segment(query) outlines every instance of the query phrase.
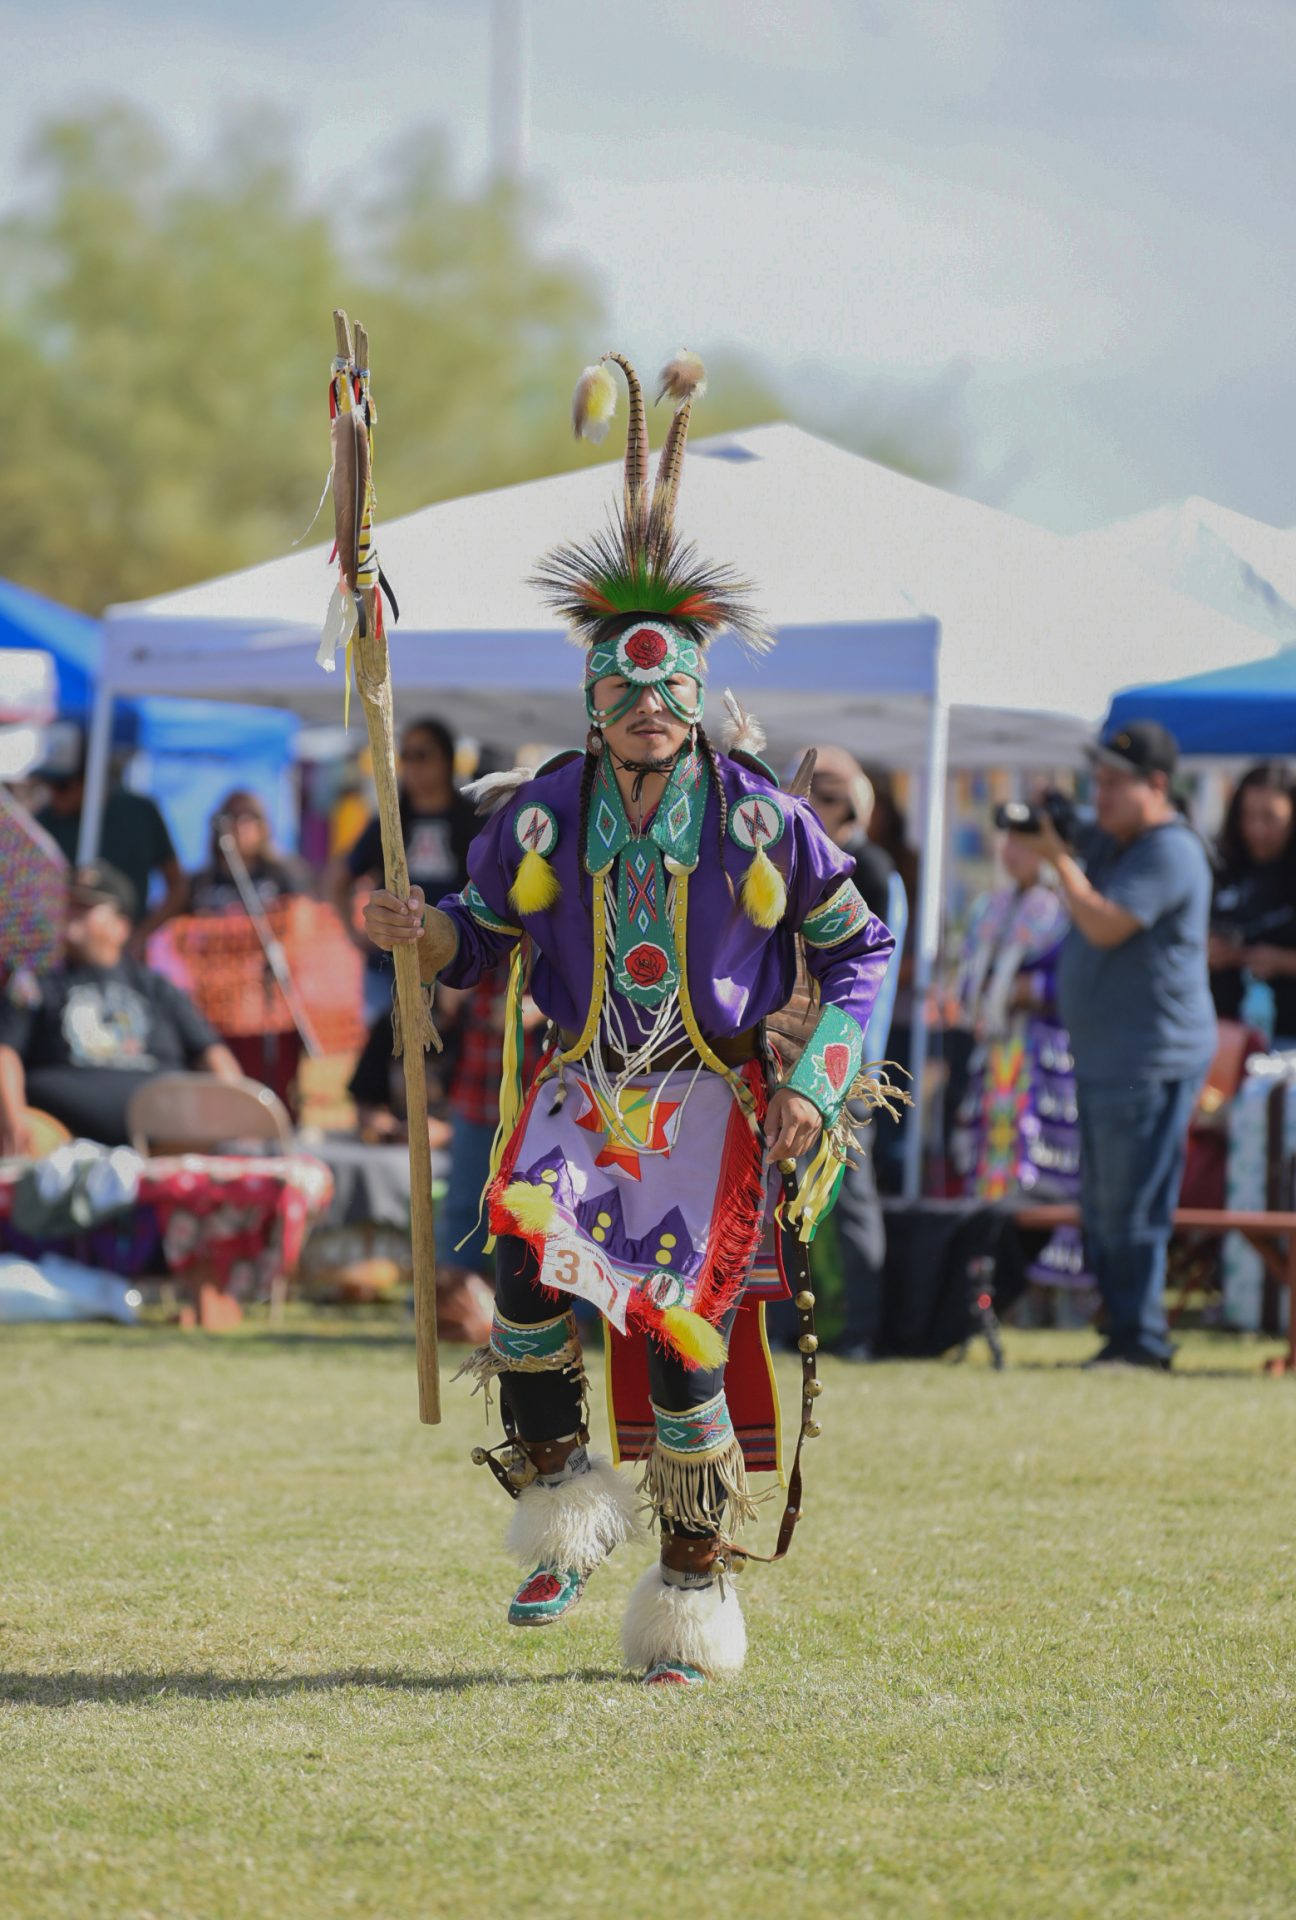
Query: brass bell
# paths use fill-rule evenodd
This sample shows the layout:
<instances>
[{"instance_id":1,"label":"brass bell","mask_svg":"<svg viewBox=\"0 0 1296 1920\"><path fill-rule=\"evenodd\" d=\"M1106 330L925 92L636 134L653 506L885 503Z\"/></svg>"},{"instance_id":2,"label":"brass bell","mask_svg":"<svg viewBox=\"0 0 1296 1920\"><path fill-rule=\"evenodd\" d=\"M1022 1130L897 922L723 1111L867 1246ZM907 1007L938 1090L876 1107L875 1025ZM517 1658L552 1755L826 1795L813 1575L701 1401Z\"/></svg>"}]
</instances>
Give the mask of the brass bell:
<instances>
[{"instance_id":1,"label":"brass bell","mask_svg":"<svg viewBox=\"0 0 1296 1920\"><path fill-rule=\"evenodd\" d=\"M808 1420L803 1425L803 1434L808 1438L820 1437L822 1431L822 1425L816 1420Z\"/></svg>"},{"instance_id":2,"label":"brass bell","mask_svg":"<svg viewBox=\"0 0 1296 1920\"><path fill-rule=\"evenodd\" d=\"M803 1391L806 1398L818 1398L824 1390L823 1384L817 1377L813 1377L804 1383Z\"/></svg>"},{"instance_id":3,"label":"brass bell","mask_svg":"<svg viewBox=\"0 0 1296 1920\"><path fill-rule=\"evenodd\" d=\"M807 1311L814 1307L816 1297L813 1291L807 1289L803 1289L795 1295L795 1306L802 1311Z\"/></svg>"},{"instance_id":4,"label":"brass bell","mask_svg":"<svg viewBox=\"0 0 1296 1920\"><path fill-rule=\"evenodd\" d=\"M488 1458L488 1454L486 1450L479 1446L477 1446L472 1449L470 1458L473 1464L479 1466L487 1464Z\"/></svg>"},{"instance_id":5,"label":"brass bell","mask_svg":"<svg viewBox=\"0 0 1296 1920\"><path fill-rule=\"evenodd\" d=\"M796 1170L796 1164L795 1159L789 1158L778 1161L778 1169L785 1177L794 1174Z\"/></svg>"},{"instance_id":6,"label":"brass bell","mask_svg":"<svg viewBox=\"0 0 1296 1920\"><path fill-rule=\"evenodd\" d=\"M819 1344L817 1336L813 1334L807 1333L798 1339L798 1347L801 1352L808 1355L816 1352Z\"/></svg>"}]
</instances>

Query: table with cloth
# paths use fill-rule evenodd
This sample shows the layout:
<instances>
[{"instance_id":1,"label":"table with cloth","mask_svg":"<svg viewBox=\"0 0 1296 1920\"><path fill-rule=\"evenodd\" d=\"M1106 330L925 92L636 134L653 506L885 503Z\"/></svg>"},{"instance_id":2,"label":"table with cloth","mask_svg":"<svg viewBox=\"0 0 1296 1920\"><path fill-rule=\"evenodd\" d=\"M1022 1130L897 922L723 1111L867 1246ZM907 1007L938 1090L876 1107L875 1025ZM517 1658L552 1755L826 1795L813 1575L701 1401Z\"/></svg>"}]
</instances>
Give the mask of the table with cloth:
<instances>
[{"instance_id":1,"label":"table with cloth","mask_svg":"<svg viewBox=\"0 0 1296 1920\"><path fill-rule=\"evenodd\" d=\"M26 1163L15 1160L0 1166L0 1249L38 1260L43 1252L56 1252L128 1279L169 1277L201 1285L206 1305L214 1293L233 1305L250 1298L280 1297L296 1269L309 1227L329 1208L333 1190L332 1176L321 1162L305 1154L281 1157L182 1155L144 1160L135 1197L128 1207L87 1227L42 1237L22 1231L13 1218L15 1197Z\"/></svg>"}]
</instances>

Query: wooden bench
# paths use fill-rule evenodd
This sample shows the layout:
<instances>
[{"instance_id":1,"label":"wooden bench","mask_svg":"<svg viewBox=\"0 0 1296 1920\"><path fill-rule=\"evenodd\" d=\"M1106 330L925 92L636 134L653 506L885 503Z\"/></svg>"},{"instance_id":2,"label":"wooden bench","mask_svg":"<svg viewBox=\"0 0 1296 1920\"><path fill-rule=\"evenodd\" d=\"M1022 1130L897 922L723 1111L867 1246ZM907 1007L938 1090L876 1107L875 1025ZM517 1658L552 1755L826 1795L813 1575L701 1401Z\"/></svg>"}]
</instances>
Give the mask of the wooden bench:
<instances>
[{"instance_id":1,"label":"wooden bench","mask_svg":"<svg viewBox=\"0 0 1296 1920\"><path fill-rule=\"evenodd\" d=\"M1233 1212L1221 1209L1177 1208L1173 1217L1173 1231L1194 1231L1217 1234L1236 1230L1257 1250L1274 1280L1288 1291L1288 1354L1266 1361L1266 1372L1296 1374L1296 1212L1258 1211ZM1023 1230L1049 1232L1060 1226L1080 1226L1081 1218L1078 1206L1054 1204L1013 1207L1016 1224Z\"/></svg>"}]
</instances>

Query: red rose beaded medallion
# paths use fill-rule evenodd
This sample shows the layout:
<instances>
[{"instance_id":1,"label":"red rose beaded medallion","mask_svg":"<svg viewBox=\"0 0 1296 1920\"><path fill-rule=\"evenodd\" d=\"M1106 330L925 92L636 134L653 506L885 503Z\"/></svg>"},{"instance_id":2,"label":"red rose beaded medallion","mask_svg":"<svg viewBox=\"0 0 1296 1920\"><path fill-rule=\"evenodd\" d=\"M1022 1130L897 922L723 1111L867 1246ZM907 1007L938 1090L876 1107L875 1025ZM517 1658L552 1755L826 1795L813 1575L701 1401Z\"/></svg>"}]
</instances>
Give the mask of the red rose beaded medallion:
<instances>
[{"instance_id":1,"label":"red rose beaded medallion","mask_svg":"<svg viewBox=\"0 0 1296 1920\"><path fill-rule=\"evenodd\" d=\"M648 671L661 665L667 656L669 649L666 637L656 629L645 627L634 631L625 639L624 648L626 656L633 665L643 671Z\"/></svg>"},{"instance_id":2,"label":"red rose beaded medallion","mask_svg":"<svg viewBox=\"0 0 1296 1920\"><path fill-rule=\"evenodd\" d=\"M667 956L659 947L646 943L641 943L626 954L624 960L625 970L639 986L655 986L663 979L668 970Z\"/></svg>"}]
</instances>

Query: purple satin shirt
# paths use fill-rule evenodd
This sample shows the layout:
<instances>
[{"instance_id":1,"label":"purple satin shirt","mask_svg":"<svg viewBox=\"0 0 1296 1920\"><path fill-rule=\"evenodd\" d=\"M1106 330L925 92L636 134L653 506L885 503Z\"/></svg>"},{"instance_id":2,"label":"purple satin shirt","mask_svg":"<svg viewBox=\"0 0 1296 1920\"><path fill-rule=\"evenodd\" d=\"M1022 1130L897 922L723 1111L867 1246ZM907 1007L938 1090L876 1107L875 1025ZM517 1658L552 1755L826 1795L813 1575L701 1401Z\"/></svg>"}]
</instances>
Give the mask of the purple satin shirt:
<instances>
[{"instance_id":1,"label":"purple satin shirt","mask_svg":"<svg viewBox=\"0 0 1296 1920\"><path fill-rule=\"evenodd\" d=\"M717 755L730 815L748 797L772 795L783 813L786 828L768 853L786 883L788 908L775 929L760 928L744 913L739 889L753 855L728 833L721 854L718 794L709 791L697 865L690 878L687 941L688 986L698 1025L708 1041L731 1037L781 1009L792 994L796 971L795 932L853 874L854 862L825 833L812 808L740 763ZM578 757L532 779L492 816L469 849L469 875L491 915L506 925L498 929L483 925L458 894L438 902L459 931L459 950L440 976L449 987L467 988L512 952L519 917L507 898L522 855L513 826L518 812L530 802L542 802L557 822L557 842L547 856L562 888L552 909L525 917L535 954L529 989L539 1009L568 1033L584 1028L593 988L592 896L596 882L583 866L579 819L582 760ZM807 963L822 997L865 1027L896 944L888 928L871 912L851 935L831 947L806 946ZM643 1012L608 986L631 1034L643 1030Z\"/></svg>"}]
</instances>

